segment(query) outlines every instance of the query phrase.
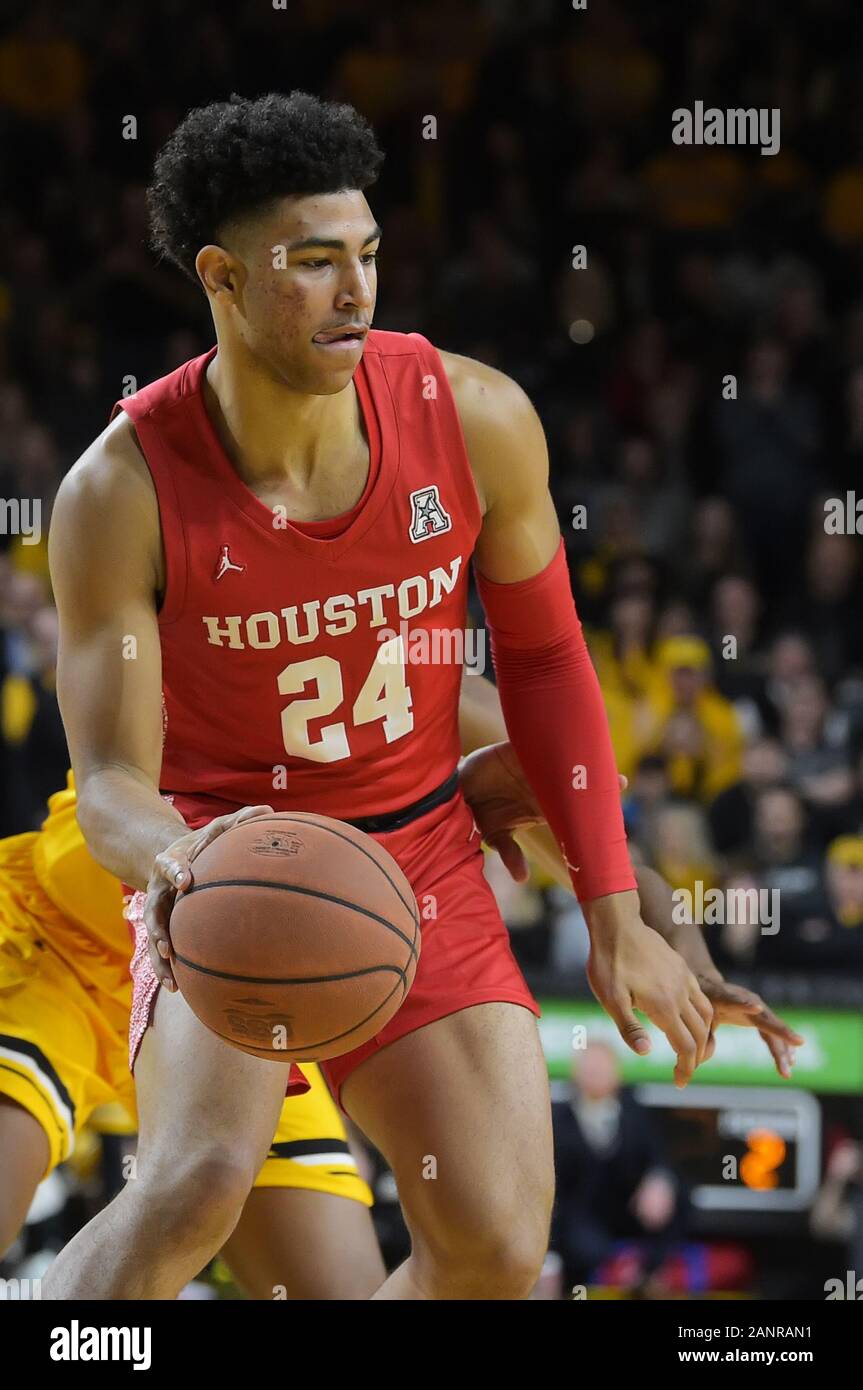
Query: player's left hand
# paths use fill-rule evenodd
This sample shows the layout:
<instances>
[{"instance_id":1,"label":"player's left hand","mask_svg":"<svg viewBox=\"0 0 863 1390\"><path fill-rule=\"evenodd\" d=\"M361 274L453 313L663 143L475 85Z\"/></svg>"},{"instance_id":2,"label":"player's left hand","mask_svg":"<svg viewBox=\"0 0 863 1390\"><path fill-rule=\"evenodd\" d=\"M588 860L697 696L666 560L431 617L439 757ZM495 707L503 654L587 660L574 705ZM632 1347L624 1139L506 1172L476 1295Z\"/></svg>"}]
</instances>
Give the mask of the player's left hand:
<instances>
[{"instance_id":1,"label":"player's left hand","mask_svg":"<svg viewBox=\"0 0 863 1390\"><path fill-rule=\"evenodd\" d=\"M674 1082L680 1089L690 1081L696 1068L711 1057L715 1049L712 1006L682 957L640 918L636 890L627 890L581 904L591 941L586 977L596 998L615 1023L625 1044L643 1056L652 1049L646 1028L636 1016L635 1009L643 1013L664 1033L676 1056Z\"/></svg>"},{"instance_id":2,"label":"player's left hand","mask_svg":"<svg viewBox=\"0 0 863 1390\"><path fill-rule=\"evenodd\" d=\"M526 882L529 876L529 867L524 853L513 837L515 831L544 824L544 816L510 742L501 742L478 749L464 758L459 769L460 789L471 811L482 840L497 852L512 878L519 883ZM626 777L619 776L622 791L628 785Z\"/></svg>"},{"instance_id":3,"label":"player's left hand","mask_svg":"<svg viewBox=\"0 0 863 1390\"><path fill-rule=\"evenodd\" d=\"M544 824L544 818L511 744L502 742L481 748L466 756L460 766L460 785L483 841L498 853L513 878L518 882L525 882L530 874L525 854L512 836L515 831ZM796 1049L806 1041L777 1016L755 992L725 982L718 974L709 977L696 972L697 986L713 1007L712 1031L720 1024L755 1027L770 1052L779 1075L785 1079L791 1078ZM621 789L627 788L627 778L620 776ZM711 1038L710 1053L714 1045Z\"/></svg>"},{"instance_id":4,"label":"player's left hand","mask_svg":"<svg viewBox=\"0 0 863 1390\"><path fill-rule=\"evenodd\" d=\"M698 982L714 1009L714 1027L722 1023L756 1028L774 1060L778 1074L785 1079L790 1079L795 1059L795 1050L806 1041L785 1023L768 1007L757 993L724 980L698 975Z\"/></svg>"}]
</instances>

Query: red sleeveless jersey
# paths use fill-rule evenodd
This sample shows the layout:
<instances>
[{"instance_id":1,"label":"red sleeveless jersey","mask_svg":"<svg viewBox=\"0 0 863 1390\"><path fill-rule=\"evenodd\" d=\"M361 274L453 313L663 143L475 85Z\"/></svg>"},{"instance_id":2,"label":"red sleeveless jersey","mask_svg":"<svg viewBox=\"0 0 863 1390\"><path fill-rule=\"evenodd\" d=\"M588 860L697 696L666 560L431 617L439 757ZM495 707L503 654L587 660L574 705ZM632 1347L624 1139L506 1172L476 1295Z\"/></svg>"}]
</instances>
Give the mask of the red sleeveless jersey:
<instances>
[{"instance_id":1,"label":"red sleeveless jersey","mask_svg":"<svg viewBox=\"0 0 863 1390\"><path fill-rule=\"evenodd\" d=\"M435 790L455 768L460 753L457 717L465 628L468 566L482 519L454 398L439 353L422 335L370 331L354 378L372 455L370 485L340 534L327 539L294 525L260 501L235 473L206 411L201 382L216 348L117 403L131 416L157 492L166 562L166 589L159 617L162 658L164 742L160 785L184 816L219 813L249 804L269 803L279 810L304 809L345 819L394 811Z\"/></svg>"}]
</instances>

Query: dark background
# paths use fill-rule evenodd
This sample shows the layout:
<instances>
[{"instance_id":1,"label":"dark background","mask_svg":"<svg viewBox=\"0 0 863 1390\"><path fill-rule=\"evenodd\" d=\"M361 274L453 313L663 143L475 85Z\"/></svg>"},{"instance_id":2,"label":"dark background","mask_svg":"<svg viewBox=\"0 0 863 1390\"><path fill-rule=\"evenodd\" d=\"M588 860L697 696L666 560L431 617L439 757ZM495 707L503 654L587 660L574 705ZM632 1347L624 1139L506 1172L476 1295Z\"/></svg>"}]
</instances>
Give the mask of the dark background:
<instances>
[{"instance_id":1,"label":"dark background","mask_svg":"<svg viewBox=\"0 0 863 1390\"><path fill-rule=\"evenodd\" d=\"M619 763L631 780L625 807L634 841L672 883L779 887L784 925L775 937L716 928L710 943L727 971L783 1002L858 1010L863 1002L863 639L860 536L827 534L823 501L860 487L863 455L863 11L855 0L704 0L700 5L593 1L580 13L563 0L441 0L367 6L340 0L202 7L181 0L109 5L3 4L0 56L0 497L41 500L42 543L0 534L0 828L7 835L39 825L48 794L63 784L68 760L53 692L57 634L43 541L58 480L103 427L114 399L211 346L213 333L205 296L147 250L143 195L155 151L192 104L295 87L354 103L374 123L388 160L369 202L384 229L375 327L425 333L436 345L493 363L525 386L543 418L574 591L606 692ZM539 879L525 896L499 885L518 951L537 990L583 993L583 942L569 904ZM782 150L674 145L672 110L694 104L780 108ZM855 1132L854 1098L847 1099L828 1134ZM587 268L572 269L575 245L587 247ZM722 397L727 374L737 378L736 400ZM436 139L422 138L427 116L437 118ZM586 525L572 526L575 507L586 507Z\"/></svg>"}]
</instances>

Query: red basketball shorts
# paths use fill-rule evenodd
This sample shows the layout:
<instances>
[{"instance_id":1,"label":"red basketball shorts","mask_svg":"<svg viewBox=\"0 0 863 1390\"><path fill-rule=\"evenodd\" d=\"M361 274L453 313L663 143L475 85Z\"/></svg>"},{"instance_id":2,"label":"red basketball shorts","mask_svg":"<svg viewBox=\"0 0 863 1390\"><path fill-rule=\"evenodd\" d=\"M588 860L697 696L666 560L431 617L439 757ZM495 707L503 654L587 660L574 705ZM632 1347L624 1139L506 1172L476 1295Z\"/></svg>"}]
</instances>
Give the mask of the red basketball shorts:
<instances>
[{"instance_id":1,"label":"red basketball shorts","mask_svg":"<svg viewBox=\"0 0 863 1390\"><path fill-rule=\"evenodd\" d=\"M512 954L509 935L483 871L483 854L471 814L460 793L451 800L400 829L372 836L395 858L413 888L420 914L421 950L414 982L404 1002L382 1031L358 1048L319 1064L339 1102L342 1084L357 1066L382 1048L428 1024L469 1007L487 1002L510 1002L523 1006L539 1017L540 1011ZM150 1022L158 985L149 958L142 918L143 894L134 894L126 913L135 934L135 952L131 967L134 989L130 1031L130 1068L134 1065L140 1043ZM295 1063L290 1072L286 1094L301 1094L306 1087Z\"/></svg>"}]
</instances>

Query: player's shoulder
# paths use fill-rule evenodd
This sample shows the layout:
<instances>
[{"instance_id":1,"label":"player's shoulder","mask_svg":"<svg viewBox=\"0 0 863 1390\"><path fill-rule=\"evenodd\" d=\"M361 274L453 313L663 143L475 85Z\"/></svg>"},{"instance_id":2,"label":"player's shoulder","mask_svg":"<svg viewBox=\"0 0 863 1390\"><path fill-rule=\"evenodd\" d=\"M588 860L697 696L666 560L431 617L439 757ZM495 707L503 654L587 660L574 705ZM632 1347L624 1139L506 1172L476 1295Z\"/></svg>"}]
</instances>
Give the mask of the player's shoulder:
<instances>
[{"instance_id":1,"label":"player's shoulder","mask_svg":"<svg viewBox=\"0 0 863 1390\"><path fill-rule=\"evenodd\" d=\"M116 508L126 501L135 506L150 497L155 501L155 493L145 459L136 435L133 423L125 411L120 410L107 426L85 450L63 478L56 498L62 510L82 505L93 508Z\"/></svg>"},{"instance_id":2,"label":"player's shoulder","mask_svg":"<svg viewBox=\"0 0 863 1390\"><path fill-rule=\"evenodd\" d=\"M478 360L442 349L438 349L469 446L473 440L480 449L485 441L495 448L504 436L518 440L523 433L535 430L539 424L537 413L528 395L517 381L498 369Z\"/></svg>"},{"instance_id":3,"label":"player's shoulder","mask_svg":"<svg viewBox=\"0 0 863 1390\"><path fill-rule=\"evenodd\" d=\"M87 571L95 592L104 582L104 576L110 573L113 585L119 586L123 577L144 575L146 584L159 588L161 571L160 522L156 491L129 417L122 410L90 445L63 478L53 504L48 540L49 560L55 590L65 575Z\"/></svg>"},{"instance_id":4,"label":"player's shoulder","mask_svg":"<svg viewBox=\"0 0 863 1390\"><path fill-rule=\"evenodd\" d=\"M515 379L489 364L442 348L418 333L400 334L382 332L368 335L379 340L388 355L415 353L422 361L423 369L436 373L443 367L459 419L467 455L476 485L483 514L507 493L519 504L521 499L546 486L548 473L548 453L543 428L536 410L527 393Z\"/></svg>"},{"instance_id":5,"label":"player's shoulder","mask_svg":"<svg viewBox=\"0 0 863 1390\"><path fill-rule=\"evenodd\" d=\"M413 356L423 358L438 358L444 367L449 384L460 409L498 413L502 410L532 407L526 394L518 383L500 370L478 360L449 351L432 342L419 332L405 333L374 329L368 334L365 351L371 351L383 357Z\"/></svg>"},{"instance_id":6,"label":"player's shoulder","mask_svg":"<svg viewBox=\"0 0 863 1390\"><path fill-rule=\"evenodd\" d=\"M510 404L514 407L526 404L530 406L529 398L518 383L500 370L478 360L446 350L416 331L406 333L373 329L368 333L364 351L386 358L410 356L439 358L444 367L450 386L457 398L467 409L472 407L498 409Z\"/></svg>"},{"instance_id":7,"label":"player's shoulder","mask_svg":"<svg viewBox=\"0 0 863 1390\"><path fill-rule=\"evenodd\" d=\"M519 383L498 369L466 356L439 350L459 416L468 456L486 510L493 500L514 485L519 489L533 478L542 481L547 477L548 457L543 428L531 400Z\"/></svg>"}]
</instances>

